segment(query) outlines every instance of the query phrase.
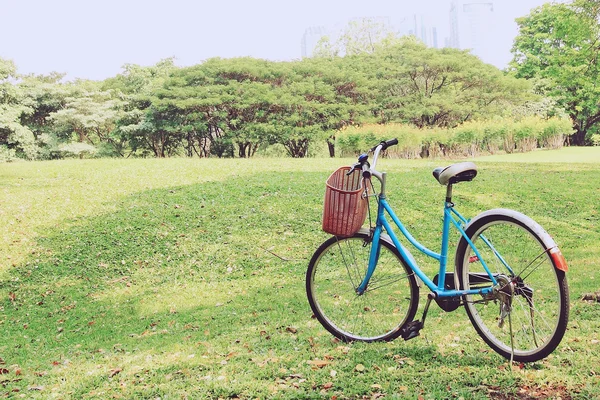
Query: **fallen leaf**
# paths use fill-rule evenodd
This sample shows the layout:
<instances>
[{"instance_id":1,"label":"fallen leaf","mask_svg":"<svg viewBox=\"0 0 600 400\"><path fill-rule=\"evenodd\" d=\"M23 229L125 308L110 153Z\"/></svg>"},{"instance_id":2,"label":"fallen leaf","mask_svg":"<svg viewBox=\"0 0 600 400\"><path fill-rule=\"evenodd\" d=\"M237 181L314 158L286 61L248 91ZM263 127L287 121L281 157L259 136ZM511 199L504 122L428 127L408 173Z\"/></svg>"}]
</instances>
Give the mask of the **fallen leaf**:
<instances>
[{"instance_id":1,"label":"fallen leaf","mask_svg":"<svg viewBox=\"0 0 600 400\"><path fill-rule=\"evenodd\" d=\"M360 372L364 372L365 370L365 366L362 364L357 364L355 368L355 371Z\"/></svg>"},{"instance_id":2,"label":"fallen leaf","mask_svg":"<svg viewBox=\"0 0 600 400\"><path fill-rule=\"evenodd\" d=\"M121 368L114 368L109 371L109 377L113 377L123 371L122 370Z\"/></svg>"},{"instance_id":3,"label":"fallen leaf","mask_svg":"<svg viewBox=\"0 0 600 400\"><path fill-rule=\"evenodd\" d=\"M297 333L297 329L294 327L287 327L286 330L288 332L295 334Z\"/></svg>"},{"instance_id":4,"label":"fallen leaf","mask_svg":"<svg viewBox=\"0 0 600 400\"><path fill-rule=\"evenodd\" d=\"M333 382L328 382L323 385L323 389L327 390L333 387Z\"/></svg>"},{"instance_id":5,"label":"fallen leaf","mask_svg":"<svg viewBox=\"0 0 600 400\"><path fill-rule=\"evenodd\" d=\"M330 362L325 360L310 360L306 362L308 363L308 364L313 366L313 368L322 368L330 364Z\"/></svg>"}]
</instances>

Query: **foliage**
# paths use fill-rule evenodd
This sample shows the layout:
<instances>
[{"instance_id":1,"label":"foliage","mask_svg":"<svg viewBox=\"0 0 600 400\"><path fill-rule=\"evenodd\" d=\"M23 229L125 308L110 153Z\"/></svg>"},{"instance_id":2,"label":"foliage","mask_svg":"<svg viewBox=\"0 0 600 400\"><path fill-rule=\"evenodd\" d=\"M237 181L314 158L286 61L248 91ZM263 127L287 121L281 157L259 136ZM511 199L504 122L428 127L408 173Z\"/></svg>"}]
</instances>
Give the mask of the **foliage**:
<instances>
[{"instance_id":1,"label":"foliage","mask_svg":"<svg viewBox=\"0 0 600 400\"><path fill-rule=\"evenodd\" d=\"M72 95L73 89L73 85L66 85L60 82L64 76L55 72L47 76L39 75L31 75L22 77L17 85L23 94L23 103L29 107L27 112L23 112L20 117L20 124L30 129L34 136L37 147L37 152L36 159L47 159L55 157L59 140L68 136L61 128L55 125L50 117L51 114L56 112L64 107L66 102L66 98Z\"/></svg>"},{"instance_id":2,"label":"foliage","mask_svg":"<svg viewBox=\"0 0 600 400\"><path fill-rule=\"evenodd\" d=\"M343 30L334 36L325 36L320 39L313 52L315 58L332 58L340 56L350 56L362 54L370 54L381 48L398 41L398 37L390 24L385 22L385 19L375 18L361 18L350 21L343 29Z\"/></svg>"},{"instance_id":3,"label":"foliage","mask_svg":"<svg viewBox=\"0 0 600 400\"><path fill-rule=\"evenodd\" d=\"M466 122L453 128L438 128L420 129L412 125L393 123L383 125L371 124L345 129L337 135L337 144L342 155L353 156L362 152L371 147L373 143L395 137L399 139L399 145L389 149L387 154L391 157L409 158L474 156L485 153L495 154L500 151L507 153L532 151L537 148L555 149L563 147L564 137L573 132L569 119L555 117L547 119L533 116L515 120L508 118L499 118L492 120L477 120Z\"/></svg>"},{"instance_id":4,"label":"foliage","mask_svg":"<svg viewBox=\"0 0 600 400\"><path fill-rule=\"evenodd\" d=\"M6 149L4 154L16 154L27 159L35 159L37 154L37 149L35 143L35 138L31 130L20 124L20 118L22 114L30 113L30 108L23 101L23 95L21 90L13 84L13 80L17 79L16 68L13 62L9 60L0 59L0 145Z\"/></svg>"},{"instance_id":5,"label":"foliage","mask_svg":"<svg viewBox=\"0 0 600 400\"><path fill-rule=\"evenodd\" d=\"M122 148L121 154L125 152L127 147L130 152L128 156L134 153L138 153L143 156L150 154L160 158L176 154L179 143L170 136L158 123L152 104L156 99L156 92L160 90L175 68L173 59L163 59L154 66L146 67L130 64L124 65L124 72L116 77L108 79L103 83L101 90L113 93L120 93L120 99L124 102L121 106L121 112L117 115L116 125L111 132L114 142L119 143Z\"/></svg>"},{"instance_id":6,"label":"foliage","mask_svg":"<svg viewBox=\"0 0 600 400\"><path fill-rule=\"evenodd\" d=\"M170 131L187 131L196 141L204 156L210 153L222 156L228 153L227 148L233 144L237 149L237 157L251 157L262 144L281 143L292 157L306 157L310 142L328 137L334 131L352 122L358 112L356 83L350 75L343 75L335 71L331 61L308 60L304 62L286 63L277 63L246 58L228 60L212 59L200 65L176 71L157 95L153 110L163 123L172 126ZM159 112L167 112L163 118Z\"/></svg>"},{"instance_id":7,"label":"foliage","mask_svg":"<svg viewBox=\"0 0 600 400\"><path fill-rule=\"evenodd\" d=\"M0 145L0 163L7 162L11 162L19 160L14 149L8 148L8 147L4 145Z\"/></svg>"},{"instance_id":8,"label":"foliage","mask_svg":"<svg viewBox=\"0 0 600 400\"><path fill-rule=\"evenodd\" d=\"M505 75L495 67L484 63L466 51L448 48L440 49L428 48L416 39L406 37L400 43L385 47L375 53L374 59L362 61L362 65L374 86L373 91L376 95L374 115L380 123L395 122L407 122L420 127L452 127L465 121L491 115L500 115L509 104L521 104L530 98L528 84L523 80L518 80ZM369 68L370 61L376 63L380 68Z\"/></svg>"},{"instance_id":9,"label":"foliage","mask_svg":"<svg viewBox=\"0 0 600 400\"><path fill-rule=\"evenodd\" d=\"M93 155L98 151L95 147L89 144L80 142L69 143L60 145L58 149L62 154L66 158L75 157L82 158L86 155Z\"/></svg>"},{"instance_id":10,"label":"foliage","mask_svg":"<svg viewBox=\"0 0 600 400\"><path fill-rule=\"evenodd\" d=\"M530 116L545 118L561 115L560 103L532 94L532 85L523 80L508 76L465 51L428 48L414 37L397 38L377 19L352 22L339 40L343 49L326 57L318 57L289 62L275 62L249 58L211 59L187 68L176 68L173 59L165 59L152 66L125 65L121 74L101 82L84 81L62 82L62 75L19 77L11 63L4 63L3 93L0 135L0 144L21 158L38 159L61 158L68 154L60 150L61 146L74 142L85 143L96 148L96 156L131 157L251 157L261 148L274 145L282 146L290 157L306 157L327 146L330 156L335 156L335 138L341 130L365 123L400 124L415 126L420 129L403 129L402 135L412 135L402 152L405 157L429 156L478 152L482 146L493 152L502 147L523 147L523 139L500 145L489 140L480 144L467 142L470 132L463 132L452 142L438 141L436 132L470 122L511 116L521 120ZM541 92L550 82L539 78L533 88ZM549 145L535 138L529 144Z\"/></svg>"},{"instance_id":11,"label":"foliage","mask_svg":"<svg viewBox=\"0 0 600 400\"><path fill-rule=\"evenodd\" d=\"M81 81L73 85L72 92L65 100L64 106L58 110L51 113L48 117L58 128L67 133L63 139L71 141L73 133L78 142L96 146L102 142L112 145L117 153L122 156L123 152L124 142L111 134L120 115L124 102L117 98L112 91L101 91L98 83L90 81Z\"/></svg>"},{"instance_id":12,"label":"foliage","mask_svg":"<svg viewBox=\"0 0 600 400\"><path fill-rule=\"evenodd\" d=\"M520 32L515 40L513 48L514 58L510 66L516 77L544 80L545 84L540 88L543 93L556 99L557 103L566 110L572 120L575 132L570 138L572 143L578 145L585 144L587 134L600 120L600 68L597 62L600 51L600 25L597 20L600 15L597 0L577 0L570 3L548 3L532 10L530 14L517 20Z\"/></svg>"}]
</instances>

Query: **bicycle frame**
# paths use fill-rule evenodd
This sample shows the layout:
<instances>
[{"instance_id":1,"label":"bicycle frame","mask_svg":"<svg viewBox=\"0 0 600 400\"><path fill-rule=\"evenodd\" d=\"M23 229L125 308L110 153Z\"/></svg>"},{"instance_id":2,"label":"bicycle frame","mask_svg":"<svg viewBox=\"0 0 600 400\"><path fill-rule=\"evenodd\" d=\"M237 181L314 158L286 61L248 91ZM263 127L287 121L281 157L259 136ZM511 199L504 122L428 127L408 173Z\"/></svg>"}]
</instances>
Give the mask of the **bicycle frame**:
<instances>
[{"instance_id":1,"label":"bicycle frame","mask_svg":"<svg viewBox=\"0 0 600 400\"><path fill-rule=\"evenodd\" d=\"M379 255L381 233L384 229L410 268L433 293L436 297L443 298L459 297L465 295L485 295L491 293L497 282L476 247L468 237L461 225L469 221L454 209L454 205L448 198L444 206L443 229L442 237L441 252L437 253L424 246L416 240L404 226L396 215L387 201L383 192L378 197L378 206L376 222L372 239L372 244L368 267L365 277L357 289L357 293L361 294L365 292L371 277L376 268ZM445 282L448 256L448 247L451 224L455 227L473 250L490 278L491 286L483 289L467 290L445 289ZM439 272L437 285L423 272L401 244L392 227L385 217L386 212L400 231L412 245L422 253L439 261ZM500 260L510 269L486 239L482 238L484 242L488 245ZM385 175L382 182L384 188Z\"/></svg>"}]
</instances>

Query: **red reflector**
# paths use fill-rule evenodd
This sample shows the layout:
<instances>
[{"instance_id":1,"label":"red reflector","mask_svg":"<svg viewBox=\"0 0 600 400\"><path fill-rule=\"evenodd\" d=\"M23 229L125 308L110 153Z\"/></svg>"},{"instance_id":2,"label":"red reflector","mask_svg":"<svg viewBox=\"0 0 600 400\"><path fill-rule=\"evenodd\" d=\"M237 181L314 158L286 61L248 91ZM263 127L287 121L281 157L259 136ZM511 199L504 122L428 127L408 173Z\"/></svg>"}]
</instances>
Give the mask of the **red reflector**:
<instances>
[{"instance_id":1,"label":"red reflector","mask_svg":"<svg viewBox=\"0 0 600 400\"><path fill-rule=\"evenodd\" d=\"M469 257L469 263L472 263L480 261L478 260L480 259L476 256L473 256Z\"/></svg>"},{"instance_id":2,"label":"red reflector","mask_svg":"<svg viewBox=\"0 0 600 400\"><path fill-rule=\"evenodd\" d=\"M568 266L566 260L558 247L554 247L549 251L551 259L552 259L557 269L566 272L568 271Z\"/></svg>"}]
</instances>

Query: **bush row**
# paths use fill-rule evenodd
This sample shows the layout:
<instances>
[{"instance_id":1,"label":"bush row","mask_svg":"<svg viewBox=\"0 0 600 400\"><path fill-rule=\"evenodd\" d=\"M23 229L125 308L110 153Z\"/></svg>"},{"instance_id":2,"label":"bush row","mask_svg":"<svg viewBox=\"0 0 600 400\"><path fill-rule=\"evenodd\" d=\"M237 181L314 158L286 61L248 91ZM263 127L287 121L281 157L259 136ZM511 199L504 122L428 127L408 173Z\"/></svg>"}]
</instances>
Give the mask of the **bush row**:
<instances>
[{"instance_id":1,"label":"bush row","mask_svg":"<svg viewBox=\"0 0 600 400\"><path fill-rule=\"evenodd\" d=\"M501 118L485 121L471 121L450 129L437 128L431 129L421 129L407 124L393 123L384 125L370 124L345 129L336 135L336 150L340 156L353 156L371 147L379 141L396 137L399 141L399 145L389 149L387 155L391 157L402 158L449 157L474 156L481 154L494 154L500 152L510 153L531 151L537 148L557 149L563 146L565 137L573 132L571 120L563 118L552 118L528 117L517 121L506 118Z\"/></svg>"}]
</instances>

